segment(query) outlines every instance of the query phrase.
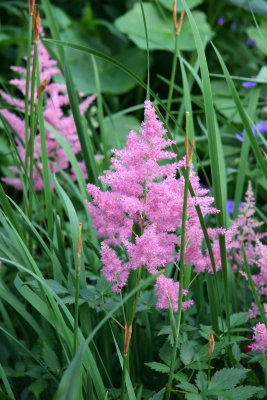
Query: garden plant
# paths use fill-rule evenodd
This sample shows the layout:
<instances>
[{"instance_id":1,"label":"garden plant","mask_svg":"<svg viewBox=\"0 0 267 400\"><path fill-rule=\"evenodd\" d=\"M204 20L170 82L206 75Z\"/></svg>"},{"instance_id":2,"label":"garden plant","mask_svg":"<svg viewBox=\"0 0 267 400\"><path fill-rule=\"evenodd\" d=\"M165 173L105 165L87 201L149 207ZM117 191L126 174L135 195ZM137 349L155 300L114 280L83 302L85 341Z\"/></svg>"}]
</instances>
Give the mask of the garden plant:
<instances>
[{"instance_id":1,"label":"garden plant","mask_svg":"<svg viewBox=\"0 0 267 400\"><path fill-rule=\"evenodd\" d=\"M267 117L267 3L261 0L130 0L124 1L2 0L0 4L1 22L0 155L0 400L82 400L265 399L267 395L267 154L266 147Z\"/></svg>"}]
</instances>

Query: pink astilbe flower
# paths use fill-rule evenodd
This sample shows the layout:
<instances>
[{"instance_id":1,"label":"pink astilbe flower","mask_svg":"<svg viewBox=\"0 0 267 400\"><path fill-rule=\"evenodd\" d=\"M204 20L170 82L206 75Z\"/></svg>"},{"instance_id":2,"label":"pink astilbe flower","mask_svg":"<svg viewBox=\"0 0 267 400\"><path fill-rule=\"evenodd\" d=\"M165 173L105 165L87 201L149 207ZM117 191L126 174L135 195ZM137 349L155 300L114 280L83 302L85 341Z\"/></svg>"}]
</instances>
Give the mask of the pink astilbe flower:
<instances>
[{"instance_id":1,"label":"pink astilbe flower","mask_svg":"<svg viewBox=\"0 0 267 400\"><path fill-rule=\"evenodd\" d=\"M79 139L77 134L74 120L71 113L66 113L63 108L69 107L69 100L67 94L65 83L57 83L53 82L53 78L61 74L57 66L57 61L52 59L43 44L39 41L38 45L41 83L46 81L46 86L44 90L44 119L51 127L46 128L46 144L49 168L53 174L64 170L71 179L76 179L74 172L69 170L69 159L65 152L58 143L52 133L54 128L70 145L74 154L78 155L81 150ZM0 91L0 95L5 102L20 112L20 116L6 109L0 109L1 114L16 133L18 137L15 138L19 154L23 162L25 161L25 142L24 121L21 115L24 112L25 104L24 100L15 98L7 94L3 91ZM33 175L34 175L34 189L38 191L43 189L41 152L41 142L38 130L34 140L34 157L35 163ZM21 76L17 79L13 79L9 82L25 97L26 89L26 82L25 75L27 70L23 67L10 67ZM1 179L6 183L13 186L18 189L22 189L22 183L18 177L14 176ZM84 99L80 105L80 109L81 115L85 113L95 99L94 95ZM9 169L13 174L18 175L17 167L13 166ZM81 169L85 175L84 163L81 161ZM32 64L33 51L30 59ZM37 91L35 88L35 99L37 95Z\"/></svg>"},{"instance_id":2,"label":"pink astilbe flower","mask_svg":"<svg viewBox=\"0 0 267 400\"><path fill-rule=\"evenodd\" d=\"M167 309L171 306L174 312L178 311L179 286L179 282L175 282L170 278L165 277L164 275L160 275L157 279L155 287L157 298L156 308L161 309ZM182 310L184 311L190 308L194 304L193 300L188 300L183 302L182 303ZM188 292L185 288L183 291L183 295L187 295Z\"/></svg>"},{"instance_id":3,"label":"pink astilbe flower","mask_svg":"<svg viewBox=\"0 0 267 400\"><path fill-rule=\"evenodd\" d=\"M180 239L177 234L181 228L182 218L184 183L184 177L177 178L177 171L185 165L185 161L175 162L176 154L169 150L174 141L165 138L166 131L163 126L162 122L158 120L151 102L145 101L145 120L142 124L140 134L133 131L129 133L126 145L122 150L114 150L111 162L111 168L99 179L108 186L108 191L104 192L92 184L88 184L88 191L93 201L87 205L99 237L103 240L104 247L101 251L104 274L110 282L114 283L113 289L117 291L126 284L126 276L132 271L144 266L150 274L155 274L170 263L179 262L179 251ZM196 203L200 206L204 216L218 212L212 205L213 198L208 196L208 191L202 188L191 167L190 180L196 194L195 198L189 195L188 199L187 222L185 263L194 265L197 271L202 271L209 268L208 255L202 251L203 237L195 207ZM166 278L162 275L157 279L158 308L168 308L170 303L176 312L179 285L170 278ZM111 262L107 259L108 249L111 249L112 258L124 251L125 258L119 262L117 258ZM183 302L183 309L189 308L193 301ZM123 279L119 282L120 271L123 271ZM164 291L160 294L160 286L165 287ZM214 230L214 237L220 232Z\"/></svg>"},{"instance_id":4,"label":"pink astilbe flower","mask_svg":"<svg viewBox=\"0 0 267 400\"><path fill-rule=\"evenodd\" d=\"M249 311L249 319L253 319L260 315L259 310L256 304L257 303L253 303L252 302L251 307ZM267 303L264 303L263 305L264 311L266 317L267 319Z\"/></svg>"},{"instance_id":5,"label":"pink astilbe flower","mask_svg":"<svg viewBox=\"0 0 267 400\"><path fill-rule=\"evenodd\" d=\"M251 346L251 350L254 351L265 351L263 352L267 353L267 331L266 326L262 323L258 323L253 329L254 335L253 333L253 338L254 342Z\"/></svg>"},{"instance_id":6,"label":"pink astilbe flower","mask_svg":"<svg viewBox=\"0 0 267 400\"><path fill-rule=\"evenodd\" d=\"M249 266L253 266L257 262L258 256L258 249L257 243L259 243L259 240L266 236L266 233L257 232L256 229L260 227L263 223L258 221L254 218L255 212L255 202L254 195L252 188L251 182L250 181L245 195L245 201L242 208L240 210L239 216L235 220L231 228L234 233L231 238L230 242L228 243L229 259L232 260L234 270L242 268L243 262L242 246L244 246Z\"/></svg>"}]
</instances>

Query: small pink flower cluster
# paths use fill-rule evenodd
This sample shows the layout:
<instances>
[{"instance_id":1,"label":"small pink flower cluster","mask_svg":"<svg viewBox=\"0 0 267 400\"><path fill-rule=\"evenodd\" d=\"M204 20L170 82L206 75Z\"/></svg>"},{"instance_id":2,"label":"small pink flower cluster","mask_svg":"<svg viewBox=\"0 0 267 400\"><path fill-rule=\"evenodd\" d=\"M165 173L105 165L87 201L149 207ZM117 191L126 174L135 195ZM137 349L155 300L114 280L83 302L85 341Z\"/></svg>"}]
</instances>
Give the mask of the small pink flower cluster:
<instances>
[{"instance_id":1,"label":"small pink flower cluster","mask_svg":"<svg viewBox=\"0 0 267 400\"><path fill-rule=\"evenodd\" d=\"M231 228L233 234L229 243L228 244L229 258L232 262L232 266L234 270L238 270L242 267L243 263L242 245L244 245L249 266L257 263L258 257L258 245L263 237L267 234L254 231L264 223L258 221L254 219L255 211L255 202L254 195L252 189L251 183L250 181L245 195L245 201L242 208L240 210L239 216L235 220Z\"/></svg>"},{"instance_id":2,"label":"small pink flower cluster","mask_svg":"<svg viewBox=\"0 0 267 400\"><path fill-rule=\"evenodd\" d=\"M253 329L253 337L254 343L250 346L252 351L264 351L266 354L267 352L267 330L266 326L262 323L258 323Z\"/></svg>"},{"instance_id":3,"label":"small pink flower cluster","mask_svg":"<svg viewBox=\"0 0 267 400\"><path fill-rule=\"evenodd\" d=\"M67 113L63 110L69 106L69 101L64 83L56 83L52 81L55 76L62 76L57 66L57 61L51 59L49 53L41 42L38 43L40 71L40 81L46 83L44 91L44 119L52 128L46 127L46 143L49 167L52 173L56 173L62 170L68 171L69 165L68 157L65 152L60 146L51 131L55 129L62 137L68 141L75 155L81 152L81 148L73 117L71 113ZM25 144L25 132L24 119L19 116L15 113L3 108L0 112L17 135L15 139L21 160L24 162L26 153ZM41 153L41 144L40 135L37 130L34 140L34 158L35 162L34 171L34 189L38 191L43 189ZM21 76L19 78L10 80L10 84L17 88L25 98L26 92L26 68L22 67L12 67L10 68ZM25 109L25 100L12 97L1 90L0 94L3 100L18 111L20 115L24 113ZM3 178L2 180L18 189L22 189L22 183L18 176L18 168L15 166L11 166L10 171L17 176ZM83 115L95 99L94 95L85 98L80 105L80 111ZM79 165L85 175L85 167L83 161ZM72 179L76 179L72 170L69 175ZM33 51L31 57L31 65L33 61ZM35 100L37 95L37 90L35 90Z\"/></svg>"},{"instance_id":4,"label":"small pink flower cluster","mask_svg":"<svg viewBox=\"0 0 267 400\"><path fill-rule=\"evenodd\" d=\"M251 183L249 183L248 188L246 192L244 205L240 210L239 216L235 220L232 227L234 234L228 244L229 257L233 263L233 269L238 271L247 279L246 273L242 271L243 263L242 245L243 246L247 257L248 264L252 272L252 277L263 305L266 318L267 316L267 305L266 301L267 291L267 246L261 242L261 239L267 236L267 232L259 232L255 231L264 223L258 221L254 218L255 214L255 201ZM259 351L263 350L267 353L267 331L265 325L259 322L253 329L254 333L253 340L254 338L255 343L249 346L250 350ZM249 312L249 318L251 319L255 318L260 314L256 304L252 303Z\"/></svg>"},{"instance_id":5,"label":"small pink flower cluster","mask_svg":"<svg viewBox=\"0 0 267 400\"><path fill-rule=\"evenodd\" d=\"M175 162L176 154L168 149L174 142L164 137L166 132L161 121L157 117L151 102L145 101L145 120L142 124L140 135L132 130L129 134L126 146L123 150L114 150L110 170L99 178L110 189L104 192L94 185L88 184L88 191L94 201L88 204L88 208L99 237L103 239L101 252L103 267L103 273L107 280L113 283L114 292L120 292L127 282L130 271L142 267L146 268L149 273L154 274L171 263L179 262L179 252L180 238L177 234L181 230L184 186L184 177L177 177L179 169L185 166L185 161ZM198 272L206 270L212 271L209 258L206 252L202 251L203 235L195 208L196 203L200 206L204 216L210 214L214 214L219 211L212 206L213 198L208 196L208 191L201 186L191 167L190 181L195 193L194 197L189 195L187 211L185 264L193 264ZM162 310L171 306L177 312L179 285L170 278L161 275L157 280L156 287L158 301L156 306ZM218 246L214 250L216 265L220 268L220 255ZM216 236L222 231L221 230L209 230L215 242ZM192 301L183 303L184 308L190 307Z\"/></svg>"},{"instance_id":6,"label":"small pink flower cluster","mask_svg":"<svg viewBox=\"0 0 267 400\"><path fill-rule=\"evenodd\" d=\"M258 232L255 230L264 224L258 221L254 218L255 214L255 201L251 183L249 183L245 196L245 201L243 206L240 210L239 216L235 220L232 227L233 235L228 244L229 258L233 263L233 269L240 271L247 279L245 272L242 271L243 263L242 245L246 253L248 264L252 271L252 277L262 301L266 298L267 292L267 247L259 240L267 236L266 232ZM256 304L252 303L249 313L249 318L255 318L260 314ZM263 305L267 316L267 303L264 303Z\"/></svg>"}]
</instances>

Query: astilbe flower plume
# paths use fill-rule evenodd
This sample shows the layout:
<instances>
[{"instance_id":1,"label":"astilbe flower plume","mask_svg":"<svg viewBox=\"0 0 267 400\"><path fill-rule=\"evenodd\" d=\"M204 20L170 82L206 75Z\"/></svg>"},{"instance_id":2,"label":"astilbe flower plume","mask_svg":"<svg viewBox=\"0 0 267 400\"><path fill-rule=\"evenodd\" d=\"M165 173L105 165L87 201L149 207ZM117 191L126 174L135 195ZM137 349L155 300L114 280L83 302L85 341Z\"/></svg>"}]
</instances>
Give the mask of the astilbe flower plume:
<instances>
[{"instance_id":1,"label":"astilbe flower plume","mask_svg":"<svg viewBox=\"0 0 267 400\"><path fill-rule=\"evenodd\" d=\"M243 261L242 246L244 246L249 266L253 266L257 262L258 258L258 245L261 239L266 236L266 233L258 232L257 233L257 229L264 223L258 221L254 218L255 214L255 201L254 194L252 188L251 182L249 182L247 190L245 196L245 201L240 209L239 215L234 221L231 229L233 233L230 241L228 245L229 257L232 261L232 265L234 270L238 269L242 269Z\"/></svg>"},{"instance_id":2,"label":"astilbe flower plume","mask_svg":"<svg viewBox=\"0 0 267 400\"><path fill-rule=\"evenodd\" d=\"M40 81L45 82L44 93L44 120L52 127L51 132L48 126L45 132L49 169L54 173L64 170L72 179L76 179L73 171L69 171L69 159L62 147L58 143L52 133L52 129L55 129L70 145L74 154L79 155L81 148L72 114L64 111L69 105L69 100L67 94L65 83L56 83L53 77L60 77L61 73L57 66L57 61L52 59L49 54L44 45L39 40L38 45L40 72ZM14 111L4 108L0 109L0 113L4 117L16 134L15 140L17 145L18 152L23 162L25 161L25 132L23 115L25 108L25 104L24 99L13 97L1 90L0 93L2 99L12 107ZM41 140L38 130L34 140L34 158L35 162L33 174L34 179L33 181L35 190L42 190L43 186L42 174L41 149ZM19 75L19 78L10 80L10 84L16 88L22 95L25 99L26 91L26 67L11 67L11 69ZM10 170L15 177L6 177L2 179L6 183L13 186L18 189L22 189L22 183L18 175L18 170L16 166L11 166ZM83 115L95 99L94 94L84 99L80 105L80 111ZM85 166L83 162L80 162L81 171L85 174ZM31 71L33 62L33 50L31 56ZM35 90L35 101L37 96L37 90Z\"/></svg>"},{"instance_id":3,"label":"astilbe flower plume","mask_svg":"<svg viewBox=\"0 0 267 400\"><path fill-rule=\"evenodd\" d=\"M179 250L180 238L176 235L182 224L182 215L184 184L184 177L177 178L178 170L185 166L185 159L179 162L175 161L176 154L169 149L176 142L165 138L166 131L163 126L162 122L158 120L151 102L145 101L145 120L142 124L140 134L132 130L129 134L126 145L122 150L114 150L110 169L100 179L109 189L105 192L92 184L88 184L88 191L92 198L92 203L88 203L88 208L99 237L103 239L101 252L103 267L103 273L108 281L113 283L113 290L119 293L126 284L130 271L143 267L150 273L154 274L166 267L168 263L179 262ZM188 198L187 241L185 256L185 263L193 264L198 272L211 268L207 254L202 252L203 237L195 207L197 203L201 208L203 215L213 214L218 211L212 207L213 198L206 195L208 191L201 186L191 167L190 180L195 192L196 196ZM157 280L156 287L158 300L157 307L163 309L171 306L175 312L178 306L179 285L171 279L161 275ZM189 307L193 302L184 303L183 308ZM216 229L213 233L215 239Z\"/></svg>"},{"instance_id":4,"label":"astilbe flower plume","mask_svg":"<svg viewBox=\"0 0 267 400\"><path fill-rule=\"evenodd\" d=\"M262 323L258 323L253 329L253 337L254 343L250 346L252 351L264 351L266 354L267 352L267 331L266 326Z\"/></svg>"},{"instance_id":5,"label":"astilbe flower plume","mask_svg":"<svg viewBox=\"0 0 267 400\"><path fill-rule=\"evenodd\" d=\"M260 240L267 236L267 233L263 231L258 232L258 228L262 226L263 223L255 219L255 200L251 182L249 182L245 197L245 201L240 209L240 213L234 221L231 230L233 234L228 243L229 258L232 262L232 266L234 270L238 270L247 279L246 273L243 270L243 252L242 248L244 248L248 264L252 274L252 278L257 289L258 294L261 299L266 314L267 316L267 305L266 301L267 291L267 246ZM256 318L259 314L258 306L253 302L249 311L249 319Z\"/></svg>"}]
</instances>

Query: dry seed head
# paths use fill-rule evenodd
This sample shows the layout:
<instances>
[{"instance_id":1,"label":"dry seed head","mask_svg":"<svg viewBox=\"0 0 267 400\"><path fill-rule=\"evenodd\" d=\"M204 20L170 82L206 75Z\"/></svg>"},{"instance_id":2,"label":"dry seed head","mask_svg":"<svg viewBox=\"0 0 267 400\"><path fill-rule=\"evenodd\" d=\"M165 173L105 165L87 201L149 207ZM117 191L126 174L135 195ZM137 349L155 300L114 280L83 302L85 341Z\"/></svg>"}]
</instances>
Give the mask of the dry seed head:
<instances>
[{"instance_id":1,"label":"dry seed head","mask_svg":"<svg viewBox=\"0 0 267 400\"><path fill-rule=\"evenodd\" d=\"M28 0L29 14L31 16L33 16L34 12L35 4L35 0Z\"/></svg>"},{"instance_id":2,"label":"dry seed head","mask_svg":"<svg viewBox=\"0 0 267 400\"><path fill-rule=\"evenodd\" d=\"M40 15L39 10L36 9L36 5L34 8L33 18L34 30L34 40L36 43L39 39L40 27Z\"/></svg>"},{"instance_id":3,"label":"dry seed head","mask_svg":"<svg viewBox=\"0 0 267 400\"><path fill-rule=\"evenodd\" d=\"M179 35L180 33L181 28L185 13L184 14L184 10L181 11L180 17L178 21L177 20L177 15L176 0L174 0L173 3L173 9L172 7L173 17L174 27L176 35Z\"/></svg>"},{"instance_id":4,"label":"dry seed head","mask_svg":"<svg viewBox=\"0 0 267 400\"><path fill-rule=\"evenodd\" d=\"M49 80L45 79L41 82L39 89L38 87L37 96L37 100L39 97L44 91L48 83L48 81Z\"/></svg>"},{"instance_id":5,"label":"dry seed head","mask_svg":"<svg viewBox=\"0 0 267 400\"><path fill-rule=\"evenodd\" d=\"M186 121L185 138L185 147L186 163L186 167L189 167L191 163L193 154L194 146L195 142L193 139L192 141L189 148L188 142L189 124L189 112L186 112Z\"/></svg>"},{"instance_id":6,"label":"dry seed head","mask_svg":"<svg viewBox=\"0 0 267 400\"><path fill-rule=\"evenodd\" d=\"M208 350L208 356L210 359L214 351L215 345L214 337L212 332L211 331L209 335Z\"/></svg>"},{"instance_id":7,"label":"dry seed head","mask_svg":"<svg viewBox=\"0 0 267 400\"><path fill-rule=\"evenodd\" d=\"M128 355L129 345L131 340L132 332L132 325L128 326L129 325L125 324L124 329L124 355L126 356Z\"/></svg>"}]
</instances>

